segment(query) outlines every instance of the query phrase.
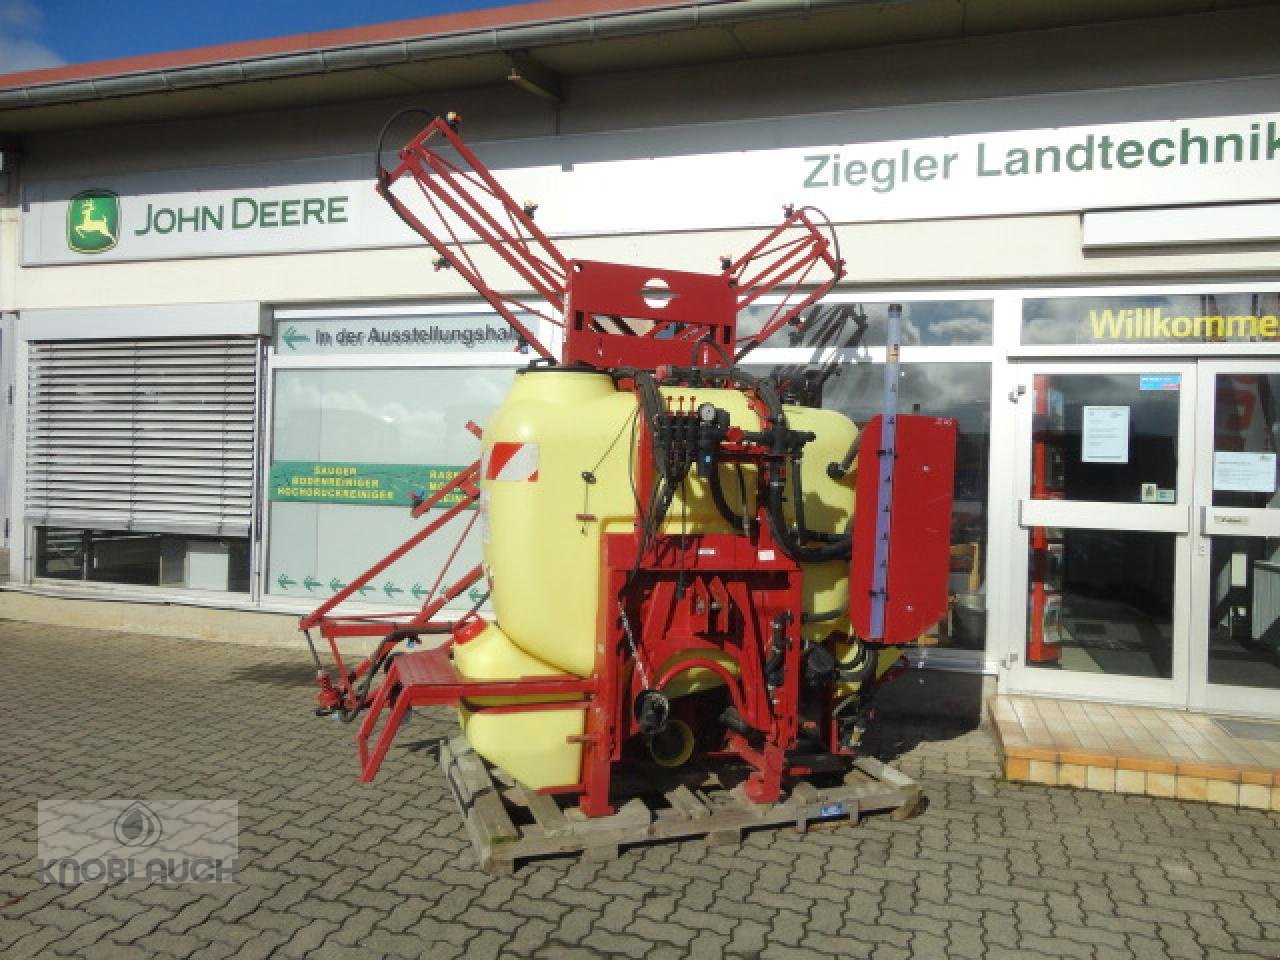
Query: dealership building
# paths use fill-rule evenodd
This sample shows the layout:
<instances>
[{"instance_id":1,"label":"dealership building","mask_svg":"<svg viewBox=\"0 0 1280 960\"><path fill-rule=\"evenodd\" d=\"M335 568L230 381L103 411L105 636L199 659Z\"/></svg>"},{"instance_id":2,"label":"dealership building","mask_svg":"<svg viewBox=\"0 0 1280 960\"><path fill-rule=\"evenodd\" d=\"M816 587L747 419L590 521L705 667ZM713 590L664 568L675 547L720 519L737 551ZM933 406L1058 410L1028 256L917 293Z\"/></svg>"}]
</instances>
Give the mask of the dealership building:
<instances>
[{"instance_id":1,"label":"dealership building","mask_svg":"<svg viewBox=\"0 0 1280 960\"><path fill-rule=\"evenodd\" d=\"M468 421L484 423L528 359L501 318L403 224L373 190L376 141L386 119L406 106L461 113L463 137L568 256L713 272L779 222L785 205L813 206L832 222L848 272L825 301L867 318L867 332L818 343L787 330L750 356L757 370L837 361L822 402L864 422L882 405L888 303L903 304L899 408L958 420L950 611L912 653L917 662L990 674L1005 691L1280 718L1280 60L1280 6L1224 0L1120 0L1100 5L964 0L713 0L689 3L552 0L524 6L0 76L0 356L8 399L2 457L9 578L0 608L52 620L147 624L216 635L290 633L293 623L413 532L409 498L439 486L479 455ZM414 609L430 594L448 544L401 559L361 594L355 610ZM405 143L422 119L394 123L387 144ZM519 285L495 268L490 282Z\"/></svg>"}]
</instances>

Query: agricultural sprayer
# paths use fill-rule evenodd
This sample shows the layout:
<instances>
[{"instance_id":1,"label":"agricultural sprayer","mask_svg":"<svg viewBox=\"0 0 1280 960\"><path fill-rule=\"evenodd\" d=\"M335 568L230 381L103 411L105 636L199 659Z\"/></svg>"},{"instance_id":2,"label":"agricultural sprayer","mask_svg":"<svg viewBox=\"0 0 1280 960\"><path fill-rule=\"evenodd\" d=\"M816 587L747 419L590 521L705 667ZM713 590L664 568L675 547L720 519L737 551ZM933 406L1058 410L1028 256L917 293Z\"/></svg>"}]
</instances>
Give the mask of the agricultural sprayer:
<instances>
[{"instance_id":1,"label":"agricultural sprayer","mask_svg":"<svg viewBox=\"0 0 1280 960\"><path fill-rule=\"evenodd\" d=\"M782 223L713 274L566 258L534 222L535 207L516 203L464 142L452 117L434 119L384 168L380 143L376 188L401 218L437 251L436 268L456 270L513 329L530 359L492 419L477 428L479 459L412 511L427 521L410 539L300 622L327 640L335 667L318 669L320 712L357 720L361 779L372 780L410 709L435 705L455 708L469 746L529 792L572 798L588 819L614 812L619 772L720 762L741 770L741 792L751 804L771 804L816 771L837 767L856 755L876 688L906 667L901 648L945 615L955 422L896 413L896 345L891 331L885 413L859 429L847 416L817 405L821 380L812 370L769 375L743 364L748 354L782 330L839 316L817 303L844 274L833 229L812 209L785 208ZM454 521L483 540L483 563L447 580L442 573L423 608L397 614L343 613L340 606L383 571ZM347 637L373 638L374 651L355 664L340 648ZM485 279L493 256L519 279L500 290ZM465 610L467 592L487 588L492 616ZM743 334L738 319L749 307L760 321Z\"/></svg>"}]
</instances>

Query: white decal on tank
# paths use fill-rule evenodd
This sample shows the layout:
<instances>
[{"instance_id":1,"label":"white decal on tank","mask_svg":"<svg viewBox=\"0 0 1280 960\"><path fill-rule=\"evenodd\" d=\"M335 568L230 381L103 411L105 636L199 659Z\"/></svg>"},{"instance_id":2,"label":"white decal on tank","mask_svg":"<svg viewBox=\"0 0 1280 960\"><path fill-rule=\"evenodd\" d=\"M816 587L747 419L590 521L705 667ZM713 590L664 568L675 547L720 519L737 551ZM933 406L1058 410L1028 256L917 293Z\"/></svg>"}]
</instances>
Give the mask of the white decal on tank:
<instances>
[{"instance_id":1,"label":"white decal on tank","mask_svg":"<svg viewBox=\"0 0 1280 960\"><path fill-rule=\"evenodd\" d=\"M538 478L539 456L539 445L531 443L497 442L491 447L484 471L485 479L492 481L536 482Z\"/></svg>"}]
</instances>

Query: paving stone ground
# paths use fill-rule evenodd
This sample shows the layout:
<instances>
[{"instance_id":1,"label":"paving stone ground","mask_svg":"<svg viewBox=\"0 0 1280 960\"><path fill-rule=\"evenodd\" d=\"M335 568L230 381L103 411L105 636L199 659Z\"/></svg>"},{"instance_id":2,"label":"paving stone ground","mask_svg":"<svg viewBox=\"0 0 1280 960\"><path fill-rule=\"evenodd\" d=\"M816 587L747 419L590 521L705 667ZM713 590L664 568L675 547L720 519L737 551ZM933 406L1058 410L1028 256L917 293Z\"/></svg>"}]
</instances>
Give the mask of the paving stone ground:
<instances>
[{"instance_id":1,"label":"paving stone ground","mask_svg":"<svg viewBox=\"0 0 1280 960\"><path fill-rule=\"evenodd\" d=\"M372 786L357 783L351 728L312 717L309 662L298 652L0 621L0 655L9 707L0 756L0 957L217 958L517 957L574 958L948 958L1237 958L1280 957L1280 824L1264 812L999 782L990 736L978 725L979 679L912 672L887 697L875 746L923 784L931 806L913 821L870 818L860 826L753 833L738 847L688 842L634 849L606 864L551 861L499 879L480 874L427 744L452 729L445 715L417 715ZM45 885L35 878L37 800L56 798L238 799L241 867L236 885Z\"/></svg>"}]
</instances>

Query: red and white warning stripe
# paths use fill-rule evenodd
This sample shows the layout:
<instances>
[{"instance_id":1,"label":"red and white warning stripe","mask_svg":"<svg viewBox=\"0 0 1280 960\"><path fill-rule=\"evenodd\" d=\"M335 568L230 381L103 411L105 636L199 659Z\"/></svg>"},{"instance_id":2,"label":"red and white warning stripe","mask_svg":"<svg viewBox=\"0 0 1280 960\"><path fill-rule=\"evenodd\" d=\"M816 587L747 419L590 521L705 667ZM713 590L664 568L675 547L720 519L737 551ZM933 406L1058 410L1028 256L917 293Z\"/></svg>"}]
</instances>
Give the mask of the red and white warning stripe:
<instances>
[{"instance_id":1,"label":"red and white warning stripe","mask_svg":"<svg viewBox=\"0 0 1280 960\"><path fill-rule=\"evenodd\" d=\"M532 443L496 442L484 454L483 475L486 480L494 481L536 482L538 478L539 456L539 445Z\"/></svg>"}]
</instances>

